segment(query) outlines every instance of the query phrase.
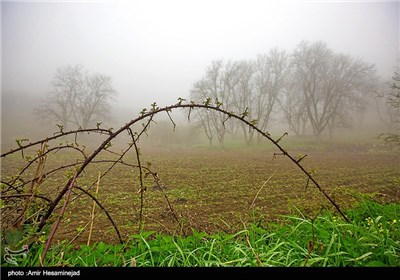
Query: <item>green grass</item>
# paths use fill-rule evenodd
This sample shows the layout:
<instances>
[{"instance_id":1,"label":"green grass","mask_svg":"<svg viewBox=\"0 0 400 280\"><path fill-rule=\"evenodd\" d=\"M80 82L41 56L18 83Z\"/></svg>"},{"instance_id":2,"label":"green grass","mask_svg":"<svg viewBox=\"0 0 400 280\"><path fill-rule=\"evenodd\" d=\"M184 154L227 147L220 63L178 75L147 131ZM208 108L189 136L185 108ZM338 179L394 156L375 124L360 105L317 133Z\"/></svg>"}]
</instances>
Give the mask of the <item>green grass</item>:
<instances>
[{"instance_id":1,"label":"green grass","mask_svg":"<svg viewBox=\"0 0 400 280\"><path fill-rule=\"evenodd\" d=\"M336 267L349 266L400 266L400 204L380 204L370 201L364 201L347 213L353 224L346 223L339 217L327 211L312 220L303 216L300 212L297 216L285 216L282 223L255 223L248 225L243 225L243 229L233 234L219 233L210 235L193 230L192 234L188 236L171 236L148 232L130 236L128 243L115 245L98 242L91 246L83 245L79 246L69 245L65 242L54 244L47 255L45 262L45 266L113 266L117 267L128 266L184 266L188 267L199 266L203 267L212 266L310 266L325 267L332 266ZM32 247L28 255L16 257L19 266L37 266L40 255L43 249L43 244ZM8 266L2 257L2 266Z\"/></svg>"}]
</instances>

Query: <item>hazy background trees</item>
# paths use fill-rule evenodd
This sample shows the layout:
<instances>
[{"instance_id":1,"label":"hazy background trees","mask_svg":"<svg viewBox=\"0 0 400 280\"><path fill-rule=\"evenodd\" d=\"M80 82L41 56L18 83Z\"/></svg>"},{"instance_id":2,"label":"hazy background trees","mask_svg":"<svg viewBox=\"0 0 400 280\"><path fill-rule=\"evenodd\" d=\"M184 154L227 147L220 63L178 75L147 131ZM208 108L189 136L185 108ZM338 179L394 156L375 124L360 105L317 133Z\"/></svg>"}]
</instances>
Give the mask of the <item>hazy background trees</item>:
<instances>
[{"instance_id":1,"label":"hazy background trees","mask_svg":"<svg viewBox=\"0 0 400 280\"><path fill-rule=\"evenodd\" d=\"M276 109L277 98L285 83L286 73L288 70L288 57L287 52L274 49L267 54L259 55L256 60L240 61L230 61L224 62L223 60L213 61L207 70L205 76L193 86L190 97L192 101L203 103L207 98L211 98L213 102L217 102L229 110L242 114L257 123L260 129L265 130L270 122L272 112ZM204 131L211 144L215 134L220 144L223 145L226 132L236 135L239 128L247 144L251 144L253 141L254 131L248 129L245 125L228 122L223 123L226 117L214 112L204 111L195 113L194 117L198 124Z\"/></svg>"},{"instance_id":2,"label":"hazy background trees","mask_svg":"<svg viewBox=\"0 0 400 280\"><path fill-rule=\"evenodd\" d=\"M35 109L35 113L38 118L48 123L61 125L63 129L86 128L93 126L100 122L106 122L111 119L110 112L110 102L115 97L116 93L111 84L111 77L106 75L97 73L91 74L84 70L84 67L80 65L68 65L57 69L54 77L51 83L51 89L47 94L42 104Z\"/></svg>"},{"instance_id":3,"label":"hazy background trees","mask_svg":"<svg viewBox=\"0 0 400 280\"><path fill-rule=\"evenodd\" d=\"M217 61L213 61L206 71L205 75L202 79L195 83L190 93L191 100L200 103L204 102L209 98L209 102L216 102L229 108L233 107L235 103L234 96L235 89L239 82L239 64L229 61L225 63L222 59ZM233 132L234 127L230 127L230 123L225 124L224 121L226 117L221 113L213 111L204 110L202 111L196 111L193 116L193 118L199 127L203 129L209 141L210 145L212 145L215 138L218 140L219 144L223 146L225 137L225 133L229 130Z\"/></svg>"},{"instance_id":4,"label":"hazy background trees","mask_svg":"<svg viewBox=\"0 0 400 280\"><path fill-rule=\"evenodd\" d=\"M258 55L256 59L244 61L214 61L208 69L205 76L193 86L190 98L196 102L203 102L208 98L221 102L225 108L238 114L244 114L250 121L255 122L260 129L267 131L271 125L272 117L287 124L289 129L297 135L306 133L307 127L311 129L312 135L319 140L324 133L332 137L336 128L350 128L362 119L368 100L376 88L377 80L374 66L347 55L334 52L324 43L319 41L313 42L301 41L291 54L283 50L273 49L267 53ZM223 145L225 132L236 134L238 128L233 125L228 130L220 123L224 120L217 114L206 111L193 115L205 132L208 138L212 139L214 134L218 135L219 142ZM243 136L247 144L253 143L253 132L239 124Z\"/></svg>"},{"instance_id":5,"label":"hazy background trees","mask_svg":"<svg viewBox=\"0 0 400 280\"><path fill-rule=\"evenodd\" d=\"M394 79L390 88L386 84L383 89L375 73L375 67L361 60L332 50L323 42L312 42L302 41L291 52L275 48L248 60L218 60L212 61L201 78L194 83L190 91L190 100L199 103L209 102L240 115L258 126L261 130L278 134L287 131L291 135L310 137L321 140L338 135L348 135L349 129L361 129L363 120L366 127L373 125L375 129L385 123L387 129L379 129L373 137L383 132L393 140L398 130L399 107L394 106L399 82ZM116 95L110 76L97 73L91 74L80 65L67 65L56 70L45 99L38 105L32 106L37 117L41 120L49 124L47 132L54 133L56 123L65 130L92 127L101 122L111 126L115 126L136 116L135 108L124 112L110 103ZM253 131L215 111L201 110L191 110L192 126L199 131L194 131L191 127L185 128L179 135L169 136L169 142L183 143L181 136L193 144L206 140L208 144L224 146L226 139L238 141L247 145L260 142ZM188 116L175 116L183 126ZM157 123L161 132L170 129L162 127L164 123L162 119ZM376 98L376 92L381 94L380 98ZM157 138L154 133L150 140ZM14 137L20 137L17 131ZM116 119L113 123L111 116Z\"/></svg>"},{"instance_id":6,"label":"hazy background trees","mask_svg":"<svg viewBox=\"0 0 400 280\"><path fill-rule=\"evenodd\" d=\"M381 134L381 136L387 144L396 148L400 150L400 72L396 71L393 76L391 82L387 83L388 89L383 91L378 97L379 101L384 104L384 112L380 112L380 115L385 114L387 118L385 122L387 124L388 132Z\"/></svg>"},{"instance_id":7,"label":"hazy background trees","mask_svg":"<svg viewBox=\"0 0 400 280\"><path fill-rule=\"evenodd\" d=\"M272 112L277 110L277 101L280 97L280 94L288 81L287 80L290 69L289 68L289 57L286 51L283 50L273 49L266 55L260 55L257 57L256 64L255 91L256 98L255 102L256 114L253 118L257 120L258 126L263 131L267 130L271 119ZM258 139L258 143L261 139L259 134Z\"/></svg>"},{"instance_id":8,"label":"hazy background trees","mask_svg":"<svg viewBox=\"0 0 400 280\"><path fill-rule=\"evenodd\" d=\"M300 93L303 97L308 120L312 128L314 136L318 138L328 127L331 136L333 133L333 129L337 127L350 127L354 117L353 113L362 114L364 109L363 103L365 99L363 97L373 92L375 83L375 71L374 66L345 55L335 53L327 47L325 43L321 42L312 43L303 41L297 47L293 53L293 65L295 73L295 80L299 87Z\"/></svg>"}]
</instances>

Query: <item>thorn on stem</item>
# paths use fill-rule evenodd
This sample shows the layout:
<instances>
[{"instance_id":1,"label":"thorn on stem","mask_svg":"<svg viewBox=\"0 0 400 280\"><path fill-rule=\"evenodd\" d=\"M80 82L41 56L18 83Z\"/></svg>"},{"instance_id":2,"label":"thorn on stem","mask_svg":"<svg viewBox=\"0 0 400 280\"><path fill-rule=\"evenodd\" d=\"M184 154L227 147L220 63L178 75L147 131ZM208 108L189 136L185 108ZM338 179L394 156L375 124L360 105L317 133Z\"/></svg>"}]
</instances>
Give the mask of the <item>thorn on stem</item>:
<instances>
[{"instance_id":1,"label":"thorn on stem","mask_svg":"<svg viewBox=\"0 0 400 280\"><path fill-rule=\"evenodd\" d=\"M286 131L282 136L275 141L277 143L284 137L288 135L288 134Z\"/></svg>"},{"instance_id":2,"label":"thorn on stem","mask_svg":"<svg viewBox=\"0 0 400 280\"><path fill-rule=\"evenodd\" d=\"M305 188L305 192L306 192L309 185L310 178L307 178L307 182Z\"/></svg>"},{"instance_id":3,"label":"thorn on stem","mask_svg":"<svg viewBox=\"0 0 400 280\"><path fill-rule=\"evenodd\" d=\"M308 154L304 155L298 155L300 156L296 159L297 163L298 163L304 159L307 155Z\"/></svg>"}]
</instances>

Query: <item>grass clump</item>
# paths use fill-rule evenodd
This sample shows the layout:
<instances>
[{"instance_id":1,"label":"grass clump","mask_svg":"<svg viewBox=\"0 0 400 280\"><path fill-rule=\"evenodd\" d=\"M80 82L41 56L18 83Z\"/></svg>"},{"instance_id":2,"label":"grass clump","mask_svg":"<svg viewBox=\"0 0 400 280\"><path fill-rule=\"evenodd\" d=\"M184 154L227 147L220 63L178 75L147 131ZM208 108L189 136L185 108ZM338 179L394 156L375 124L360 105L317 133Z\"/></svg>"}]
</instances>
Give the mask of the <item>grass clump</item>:
<instances>
[{"instance_id":1,"label":"grass clump","mask_svg":"<svg viewBox=\"0 0 400 280\"><path fill-rule=\"evenodd\" d=\"M171 266L197 267L220 266L238 266L242 267L267 266L287 267L292 266L336 267L354 266L358 267L369 266L400 266L400 204L389 204L383 205L370 201L365 201L346 213L353 222L347 223L337 216L327 211L312 219L307 218L301 214L284 217L284 221L280 223L256 224L245 225L242 230L233 234L223 233L208 234L194 230L189 236L172 236L151 232L146 232L130 236L128 243L115 245L99 242L90 246L82 245L77 248L64 242L54 245L49 252L45 262L45 266L88 266L92 267L109 266L121 267L130 266L146 267ZM19 266L37 266L39 257L43 249L43 245L33 246L28 255L17 259ZM9 266L2 257L2 266Z\"/></svg>"}]
</instances>

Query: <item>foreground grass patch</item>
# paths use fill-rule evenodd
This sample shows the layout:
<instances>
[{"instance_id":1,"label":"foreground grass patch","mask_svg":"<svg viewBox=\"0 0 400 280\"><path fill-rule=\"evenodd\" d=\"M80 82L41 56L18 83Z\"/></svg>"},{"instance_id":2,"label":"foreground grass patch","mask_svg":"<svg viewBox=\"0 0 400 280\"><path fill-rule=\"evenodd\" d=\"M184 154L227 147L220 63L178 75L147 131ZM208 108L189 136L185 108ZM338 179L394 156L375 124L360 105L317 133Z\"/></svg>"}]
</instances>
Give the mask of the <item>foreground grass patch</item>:
<instances>
[{"instance_id":1,"label":"foreground grass patch","mask_svg":"<svg viewBox=\"0 0 400 280\"><path fill-rule=\"evenodd\" d=\"M325 212L311 220L305 217L300 213L296 216L286 216L283 223L254 224L244 225L242 230L234 234L220 233L209 235L205 233L194 231L188 236L171 236L148 232L131 236L129 241L124 244L114 245L100 242L90 246L82 245L78 247L64 243L54 244L49 252L45 261L46 266L165 266L323 266L400 266L400 204L389 204L383 205L369 201L360 203L357 207L347 212L353 224L346 223L339 217L329 212ZM17 260L19 266L37 266L43 245L33 247L25 257L20 256ZM8 266L2 257L2 266Z\"/></svg>"}]
</instances>

